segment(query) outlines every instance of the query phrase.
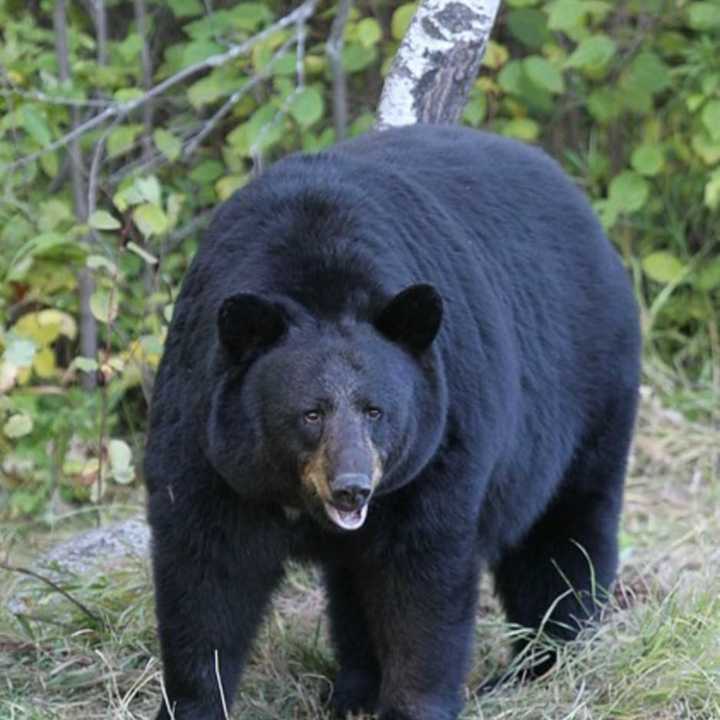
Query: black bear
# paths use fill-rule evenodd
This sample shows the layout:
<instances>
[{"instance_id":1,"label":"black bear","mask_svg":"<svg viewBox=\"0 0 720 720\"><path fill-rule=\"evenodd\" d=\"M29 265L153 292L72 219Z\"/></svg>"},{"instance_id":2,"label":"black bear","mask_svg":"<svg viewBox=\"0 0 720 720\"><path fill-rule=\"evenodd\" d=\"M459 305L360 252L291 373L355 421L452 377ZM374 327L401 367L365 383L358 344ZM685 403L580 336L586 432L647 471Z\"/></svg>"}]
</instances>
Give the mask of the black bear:
<instances>
[{"instance_id":1,"label":"black bear","mask_svg":"<svg viewBox=\"0 0 720 720\"><path fill-rule=\"evenodd\" d=\"M616 571L618 522L638 392L640 343L636 305L623 267L583 196L556 164L540 151L508 139L455 127L418 126L367 135L316 155L292 154L242 189L219 209L187 275L177 302L155 388L145 466L148 491L159 631L167 698L177 720L222 719L221 693L231 703L252 640L289 556L320 563L327 587L331 636L339 666L331 703L339 714L361 710L377 712L382 720L453 720L462 708L463 686L470 659L480 569L489 568L509 621L570 639L597 608ZM158 718L171 717L164 702Z\"/></svg>"}]
</instances>

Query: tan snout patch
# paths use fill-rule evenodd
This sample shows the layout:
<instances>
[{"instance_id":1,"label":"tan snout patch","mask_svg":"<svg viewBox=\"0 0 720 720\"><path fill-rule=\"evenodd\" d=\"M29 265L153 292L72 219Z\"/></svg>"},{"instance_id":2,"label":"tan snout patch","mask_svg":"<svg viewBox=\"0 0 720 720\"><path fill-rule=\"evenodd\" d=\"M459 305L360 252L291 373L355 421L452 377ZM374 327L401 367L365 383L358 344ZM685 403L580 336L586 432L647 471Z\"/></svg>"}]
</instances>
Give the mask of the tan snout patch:
<instances>
[{"instance_id":1,"label":"tan snout patch","mask_svg":"<svg viewBox=\"0 0 720 720\"><path fill-rule=\"evenodd\" d=\"M369 443L373 459L372 479L371 477L373 493L382 479L383 471L382 461L378 452L372 442Z\"/></svg>"},{"instance_id":2,"label":"tan snout patch","mask_svg":"<svg viewBox=\"0 0 720 720\"><path fill-rule=\"evenodd\" d=\"M326 443L322 443L312 455L301 471L301 482L309 493L318 495L322 501L329 501L332 495L330 487L329 468ZM372 455L372 491L376 489L382 479L383 471L382 461L378 452L374 445L368 440L369 449Z\"/></svg>"},{"instance_id":3,"label":"tan snout patch","mask_svg":"<svg viewBox=\"0 0 720 720\"><path fill-rule=\"evenodd\" d=\"M329 467L325 443L321 443L317 450L313 454L303 468L301 472L301 481L303 485L309 493L318 495L324 502L330 500L331 494L328 475Z\"/></svg>"}]
</instances>

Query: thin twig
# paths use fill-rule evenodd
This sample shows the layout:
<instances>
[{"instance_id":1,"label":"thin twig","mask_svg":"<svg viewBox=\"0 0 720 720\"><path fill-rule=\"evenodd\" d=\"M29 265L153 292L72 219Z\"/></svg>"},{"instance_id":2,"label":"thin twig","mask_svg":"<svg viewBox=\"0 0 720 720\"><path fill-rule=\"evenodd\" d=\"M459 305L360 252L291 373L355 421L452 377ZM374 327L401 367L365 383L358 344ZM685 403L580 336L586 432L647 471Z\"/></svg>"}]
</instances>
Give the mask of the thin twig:
<instances>
[{"instance_id":1,"label":"thin twig","mask_svg":"<svg viewBox=\"0 0 720 720\"><path fill-rule=\"evenodd\" d=\"M104 625L103 620L97 615L88 609L83 603L78 600L52 580L28 568L13 565L4 561L0 561L0 569L28 576L38 580L44 583L71 602L87 616L100 625Z\"/></svg>"},{"instance_id":2,"label":"thin twig","mask_svg":"<svg viewBox=\"0 0 720 720\"><path fill-rule=\"evenodd\" d=\"M346 137L348 112L347 107L347 96L346 77L342 61L342 53L344 42L344 35L352 5L354 0L340 0L326 45L326 51L331 67L333 87L333 112L336 140L340 141Z\"/></svg>"},{"instance_id":3,"label":"thin twig","mask_svg":"<svg viewBox=\"0 0 720 720\"><path fill-rule=\"evenodd\" d=\"M7 87L3 89L2 94L6 97L11 94L16 95L24 99L34 100L49 105L58 105L82 108L87 107L106 108L114 103L108 100L88 99L79 99L62 96L49 95L43 92L34 90L23 90L8 82Z\"/></svg>"},{"instance_id":4,"label":"thin twig","mask_svg":"<svg viewBox=\"0 0 720 720\"><path fill-rule=\"evenodd\" d=\"M226 52L217 54L191 65L156 85L142 96L130 101L112 104L102 112L79 125L62 137L48 145L42 150L0 168L4 173L24 166L45 154L65 146L114 117L124 117L153 99L161 95L170 88L202 71L222 66L246 53L269 36L287 26L308 18L312 15L319 0L306 0L298 8L259 33L240 44L234 45ZM57 0L60 5L62 0Z\"/></svg>"}]
</instances>

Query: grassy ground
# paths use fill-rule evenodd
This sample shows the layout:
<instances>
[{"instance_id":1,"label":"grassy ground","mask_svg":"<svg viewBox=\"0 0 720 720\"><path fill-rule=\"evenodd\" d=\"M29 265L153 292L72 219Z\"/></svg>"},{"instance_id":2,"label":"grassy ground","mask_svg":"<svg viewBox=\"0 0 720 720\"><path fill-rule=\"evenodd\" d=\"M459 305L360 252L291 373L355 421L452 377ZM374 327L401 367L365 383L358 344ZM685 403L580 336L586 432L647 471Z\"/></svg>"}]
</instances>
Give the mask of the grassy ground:
<instances>
[{"instance_id":1,"label":"grassy ground","mask_svg":"<svg viewBox=\"0 0 720 720\"><path fill-rule=\"evenodd\" d=\"M603 622L562 651L563 663L545 679L530 686L505 688L480 697L471 690L506 664L509 638L518 630L505 625L488 586L483 593L477 628L476 660L469 684L464 720L681 720L720 720L720 445L717 418L691 422L677 412L665 410L649 390L644 398L626 498L621 577ZM9 614L4 602L20 579L14 574L0 571L0 720L121 718L127 720L151 718L161 693L149 573L145 563L136 562L90 578L67 578L62 585L96 617L92 618L53 590L37 582L35 600L27 618ZM328 644L323 595L311 570L298 568L292 571L262 632L236 702L233 717L248 720L327 718L319 698L332 678L333 662ZM11 559L30 555L39 536L36 532L13 544Z\"/></svg>"}]
</instances>

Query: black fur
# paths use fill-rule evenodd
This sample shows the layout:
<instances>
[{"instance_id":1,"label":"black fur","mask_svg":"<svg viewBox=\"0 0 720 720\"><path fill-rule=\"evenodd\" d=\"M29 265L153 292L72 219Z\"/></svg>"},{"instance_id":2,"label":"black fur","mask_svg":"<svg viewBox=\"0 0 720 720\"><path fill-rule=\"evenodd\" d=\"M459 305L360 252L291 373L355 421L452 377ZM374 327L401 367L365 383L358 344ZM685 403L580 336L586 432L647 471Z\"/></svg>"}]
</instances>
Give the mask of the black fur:
<instances>
[{"instance_id":1,"label":"black fur","mask_svg":"<svg viewBox=\"0 0 720 720\"><path fill-rule=\"evenodd\" d=\"M231 700L258 625L290 555L321 563L327 580L331 631L340 667L334 700L338 710L377 709L382 720L453 720L461 709L463 683L470 660L479 570L489 566L510 620L534 628L561 594L545 630L560 638L572 638L580 623L596 613L598 596L614 579L623 482L636 407L640 346L636 306L623 268L581 193L543 152L509 140L458 128L425 126L366 136L315 156L289 156L222 206L186 277L176 308L155 390L146 460L159 629L167 690L178 720L222 718L213 654L218 653L225 697ZM352 425L376 447L385 471L362 529L346 533L330 527L316 498L301 485L300 469L323 439L323 424L307 411L317 408L319 417ZM382 408L382 418L368 419L368 406ZM287 519L284 506L302 511L298 520ZM236 314L243 302L250 315Z\"/></svg>"}]
</instances>

